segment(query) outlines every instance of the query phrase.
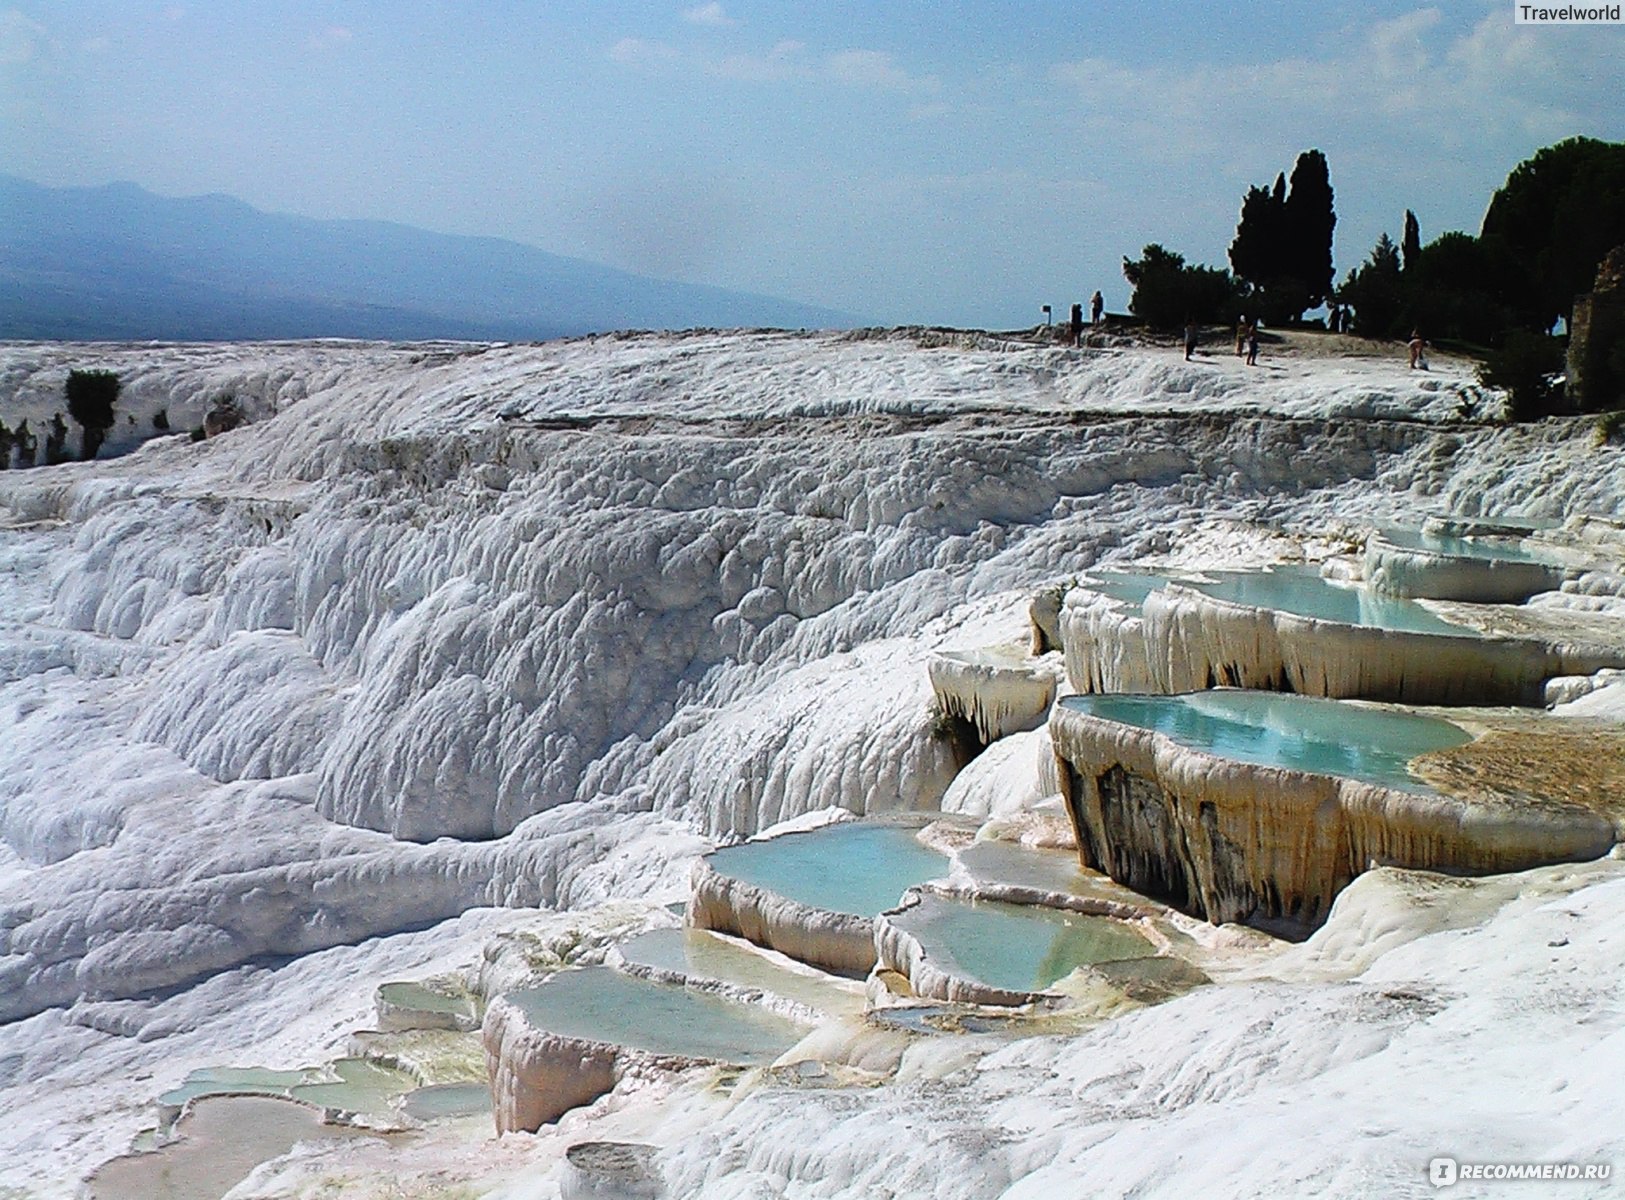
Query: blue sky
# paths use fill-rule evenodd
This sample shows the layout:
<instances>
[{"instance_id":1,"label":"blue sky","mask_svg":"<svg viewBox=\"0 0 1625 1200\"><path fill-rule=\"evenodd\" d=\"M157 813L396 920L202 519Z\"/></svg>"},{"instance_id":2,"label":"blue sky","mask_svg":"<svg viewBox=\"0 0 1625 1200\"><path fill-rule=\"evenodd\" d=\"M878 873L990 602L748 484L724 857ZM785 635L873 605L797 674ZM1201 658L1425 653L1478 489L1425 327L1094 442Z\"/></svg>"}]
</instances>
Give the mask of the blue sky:
<instances>
[{"instance_id":1,"label":"blue sky","mask_svg":"<svg viewBox=\"0 0 1625 1200\"><path fill-rule=\"evenodd\" d=\"M167 196L225 192L265 209L321 217L378 217L447 232L495 235L653 275L755 290L844 309L878 321L1016 327L1102 288L1112 309L1127 303L1120 259L1157 240L1195 260L1222 265L1246 185L1268 182L1311 145L1327 153L1337 200L1339 278L1412 208L1427 239L1451 227L1475 231L1489 196L1511 167L1539 147L1574 133L1625 141L1625 27L1515 27L1511 0L1440 3L1059 3L699 2L341 2L337 0L0 3L0 170L56 186L130 180Z\"/></svg>"}]
</instances>

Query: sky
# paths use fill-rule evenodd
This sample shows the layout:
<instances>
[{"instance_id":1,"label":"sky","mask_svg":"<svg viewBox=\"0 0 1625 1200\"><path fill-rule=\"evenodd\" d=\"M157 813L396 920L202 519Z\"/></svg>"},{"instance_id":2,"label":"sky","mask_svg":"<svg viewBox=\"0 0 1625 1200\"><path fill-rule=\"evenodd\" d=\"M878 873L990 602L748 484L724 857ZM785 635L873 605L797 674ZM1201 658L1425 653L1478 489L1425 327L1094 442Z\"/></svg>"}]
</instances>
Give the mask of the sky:
<instances>
[{"instance_id":1,"label":"sky","mask_svg":"<svg viewBox=\"0 0 1625 1200\"><path fill-rule=\"evenodd\" d=\"M732 287L833 307L875 322L1023 328L1101 288L1112 311L1127 307L1122 259L1157 241L1195 261L1223 265L1246 187L1269 182L1311 146L1327 154L1336 196L1339 279L1413 208L1426 241L1450 228L1476 232L1491 193L1534 150L1573 134L1625 141L1625 26L1515 26L1512 0L1371 3L973 2L512 0L0 1L0 171L58 187L129 181L166 196L226 193L272 212L391 220L442 232L498 236L651 276Z\"/></svg>"}]
</instances>

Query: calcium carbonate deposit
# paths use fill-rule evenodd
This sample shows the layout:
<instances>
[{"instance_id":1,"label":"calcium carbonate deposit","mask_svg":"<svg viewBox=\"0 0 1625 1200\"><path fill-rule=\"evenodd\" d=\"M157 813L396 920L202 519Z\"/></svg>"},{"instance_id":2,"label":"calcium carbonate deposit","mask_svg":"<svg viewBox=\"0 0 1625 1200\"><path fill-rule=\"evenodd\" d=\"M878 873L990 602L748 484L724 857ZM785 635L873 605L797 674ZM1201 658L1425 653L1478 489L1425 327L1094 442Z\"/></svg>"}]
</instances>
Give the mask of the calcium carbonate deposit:
<instances>
[{"instance_id":1,"label":"calcium carbonate deposit","mask_svg":"<svg viewBox=\"0 0 1625 1200\"><path fill-rule=\"evenodd\" d=\"M0 406L44 424L71 368L117 371L124 420L98 462L0 472L0 1121L0 1195L63 1198L154 1126L154 1100L208 1067L296 1069L344 1058L382 983L450 975L486 1001L565 965L596 965L622 937L671 925L702 853L790 821L951 808L1020 826L1052 801L1043 728L995 743L951 795L963 753L932 690L930 663L1028 640L1032 597L1060 594L1092 566L1230 569L1356 553L1366 532L1435 516L1625 517L1625 457L1578 424L1460 425L1457 412L1494 409L1464 365L1282 354L1259 370L1150 348L1076 352L975 334L704 333L605 337L535 345L0 346ZM488 1115L435 1125L389 1142L365 1136L302 1143L233 1186L231 1198L468 1196L542 1200L582 1193L571 1144L634 1144L640 1186L707 1198L1427 1195L1429 1159L1625 1162L1625 868L1607 859L1472 880L1378 866L1353 880L1306 943L1187 921L1213 986L1038 1037L918 1036L840 1015L812 1030L789 1068L629 1074L605 1097L536 1132L494 1137ZM1546 628L1625 615L1608 571L1536 599ZM248 423L216 438L147 434L157 410L181 431L227 393ZM1564 684L1575 720L1617 720L1617 675ZM973 716L984 736L1042 725L1005 683ZM1096 681L1147 677L1143 635L1134 661L1090 668ZM1081 630L1117 618L1075 606L1060 624Z\"/></svg>"}]
</instances>

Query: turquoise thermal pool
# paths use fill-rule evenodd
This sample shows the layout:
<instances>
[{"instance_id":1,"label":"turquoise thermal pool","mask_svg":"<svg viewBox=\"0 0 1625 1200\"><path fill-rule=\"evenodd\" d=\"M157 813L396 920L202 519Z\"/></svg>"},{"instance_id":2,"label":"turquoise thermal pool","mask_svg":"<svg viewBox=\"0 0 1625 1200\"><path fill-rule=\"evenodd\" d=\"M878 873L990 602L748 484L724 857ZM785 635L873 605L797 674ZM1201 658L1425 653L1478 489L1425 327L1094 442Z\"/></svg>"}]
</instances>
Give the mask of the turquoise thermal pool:
<instances>
[{"instance_id":1,"label":"turquoise thermal pool","mask_svg":"<svg viewBox=\"0 0 1625 1200\"><path fill-rule=\"evenodd\" d=\"M1171 576L1150 572L1103 570L1091 572L1080 581L1080 586L1126 605L1139 608L1150 593L1159 589L1171 581Z\"/></svg>"},{"instance_id":2,"label":"turquoise thermal pool","mask_svg":"<svg viewBox=\"0 0 1625 1200\"><path fill-rule=\"evenodd\" d=\"M1561 559L1552 552L1538 547L1530 547L1516 538L1481 538L1406 529L1386 529L1379 532L1380 538L1392 546L1450 556L1499 561L1561 565Z\"/></svg>"},{"instance_id":3,"label":"turquoise thermal pool","mask_svg":"<svg viewBox=\"0 0 1625 1200\"><path fill-rule=\"evenodd\" d=\"M1216 599L1346 624L1417 633L1479 636L1473 629L1449 623L1413 601L1379 596L1363 588L1339 585L1305 570L1277 569L1266 571L1238 572L1214 572L1209 579L1186 584Z\"/></svg>"},{"instance_id":4,"label":"turquoise thermal pool","mask_svg":"<svg viewBox=\"0 0 1625 1200\"><path fill-rule=\"evenodd\" d=\"M401 1111L408 1117L421 1121L436 1121L489 1113L491 1108L490 1090L485 1083L451 1083L421 1087L407 1094L401 1101Z\"/></svg>"},{"instance_id":5,"label":"turquoise thermal pool","mask_svg":"<svg viewBox=\"0 0 1625 1200\"><path fill-rule=\"evenodd\" d=\"M692 981L720 981L746 988L755 988L820 1011L861 1009L861 999L834 986L822 972L795 969L745 945L703 929L682 927L652 930L620 944L618 951L629 968L647 968Z\"/></svg>"},{"instance_id":6,"label":"turquoise thermal pool","mask_svg":"<svg viewBox=\"0 0 1625 1200\"><path fill-rule=\"evenodd\" d=\"M893 921L918 940L930 960L945 971L1011 992L1039 992L1083 965L1152 956L1155 952L1150 942L1130 924L1110 918L1038 906L986 901L967 901L926 895L917 906Z\"/></svg>"},{"instance_id":7,"label":"turquoise thermal pool","mask_svg":"<svg viewBox=\"0 0 1625 1200\"><path fill-rule=\"evenodd\" d=\"M678 986L660 984L604 967L590 967L559 972L537 986L506 994L506 999L522 1011L534 1027L556 1035L642 1050L651 1053L710 1060L748 1066L770 1063L803 1036L803 1027L760 1008Z\"/></svg>"},{"instance_id":8,"label":"turquoise thermal pool","mask_svg":"<svg viewBox=\"0 0 1625 1200\"><path fill-rule=\"evenodd\" d=\"M380 1002L400 1010L450 1018L452 1022L477 1024L473 999L467 995L461 995L413 981L388 982L380 986L377 994Z\"/></svg>"},{"instance_id":9,"label":"turquoise thermal pool","mask_svg":"<svg viewBox=\"0 0 1625 1200\"><path fill-rule=\"evenodd\" d=\"M823 910L870 918L897 905L907 888L947 874L948 859L921 844L910 827L879 822L843 822L805 833L786 835L718 850L706 858L711 867L722 875L749 883L800 903Z\"/></svg>"},{"instance_id":10,"label":"turquoise thermal pool","mask_svg":"<svg viewBox=\"0 0 1625 1200\"><path fill-rule=\"evenodd\" d=\"M1241 761L1361 780L1405 791L1424 793L1432 790L1411 775L1406 764L1417 755L1461 745L1471 739L1465 731L1445 720L1334 700L1270 692L1222 689L1171 696L1111 694L1069 696L1058 702L1070 710L1162 733L1184 746Z\"/></svg>"},{"instance_id":11,"label":"turquoise thermal pool","mask_svg":"<svg viewBox=\"0 0 1625 1200\"><path fill-rule=\"evenodd\" d=\"M316 1107L389 1118L393 1114L395 1100L418 1086L407 1073L358 1058L343 1058L327 1066L292 1070L272 1070L261 1068L208 1068L190 1073L183 1083L158 1098L160 1107L176 1112L190 1100L208 1097L253 1095L296 1100Z\"/></svg>"}]
</instances>

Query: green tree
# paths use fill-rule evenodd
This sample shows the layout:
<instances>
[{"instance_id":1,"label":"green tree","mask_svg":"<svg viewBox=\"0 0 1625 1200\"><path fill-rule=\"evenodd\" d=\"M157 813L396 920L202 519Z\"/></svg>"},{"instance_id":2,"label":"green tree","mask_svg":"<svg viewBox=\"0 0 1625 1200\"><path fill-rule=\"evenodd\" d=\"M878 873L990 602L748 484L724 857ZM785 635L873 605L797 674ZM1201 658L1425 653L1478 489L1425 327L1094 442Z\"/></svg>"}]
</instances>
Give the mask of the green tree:
<instances>
[{"instance_id":1,"label":"green tree","mask_svg":"<svg viewBox=\"0 0 1625 1200\"><path fill-rule=\"evenodd\" d=\"M1601 258L1614 246L1625 241L1625 144L1575 137L1542 149L1515 168L1491 201L1484 218L1480 237L1504 253L1521 278L1513 307L1521 325L1543 332L1569 313L1575 296L1590 290Z\"/></svg>"},{"instance_id":2,"label":"green tree","mask_svg":"<svg viewBox=\"0 0 1625 1200\"><path fill-rule=\"evenodd\" d=\"M1246 302L1268 322L1278 323L1299 318L1305 309L1320 305L1331 294L1333 277L1332 240L1336 220L1327 162L1320 150L1308 150L1299 155L1290 182L1279 174L1272 189L1251 186L1247 192L1229 256L1234 275L1248 285Z\"/></svg>"},{"instance_id":3,"label":"green tree","mask_svg":"<svg viewBox=\"0 0 1625 1200\"><path fill-rule=\"evenodd\" d=\"M1405 295L1404 324L1421 330L1430 338L1449 337L1484 346L1500 346L1508 329L1518 322L1507 297L1517 289L1508 282L1516 273L1507 262L1504 253L1493 243L1454 231L1443 234L1418 252L1415 261L1404 270L1402 284Z\"/></svg>"},{"instance_id":4,"label":"green tree","mask_svg":"<svg viewBox=\"0 0 1625 1200\"><path fill-rule=\"evenodd\" d=\"M66 384L66 392L69 414L82 428L82 459L93 460L114 422L114 408L120 389L119 377L113 372L74 370L70 372Z\"/></svg>"},{"instance_id":5,"label":"green tree","mask_svg":"<svg viewBox=\"0 0 1625 1200\"><path fill-rule=\"evenodd\" d=\"M1257 186L1249 187L1244 199L1235 237L1230 247L1228 256L1234 275L1249 284L1253 292L1261 292L1268 282L1280 278L1284 269L1286 179L1279 174L1273 190Z\"/></svg>"},{"instance_id":6,"label":"green tree","mask_svg":"<svg viewBox=\"0 0 1625 1200\"><path fill-rule=\"evenodd\" d=\"M1239 288L1228 271L1204 266L1187 266L1182 255L1168 250L1157 243L1143 247L1141 259L1123 259L1123 274L1134 289L1129 304L1130 310L1156 329L1178 329L1189 321L1208 323L1233 321L1239 309Z\"/></svg>"},{"instance_id":7,"label":"green tree","mask_svg":"<svg viewBox=\"0 0 1625 1200\"><path fill-rule=\"evenodd\" d=\"M1379 338L1393 336L1403 316L1405 298L1403 289L1400 251L1385 232L1380 237L1366 261L1350 273L1339 291L1340 299L1353 307L1353 330L1361 336Z\"/></svg>"}]
</instances>

